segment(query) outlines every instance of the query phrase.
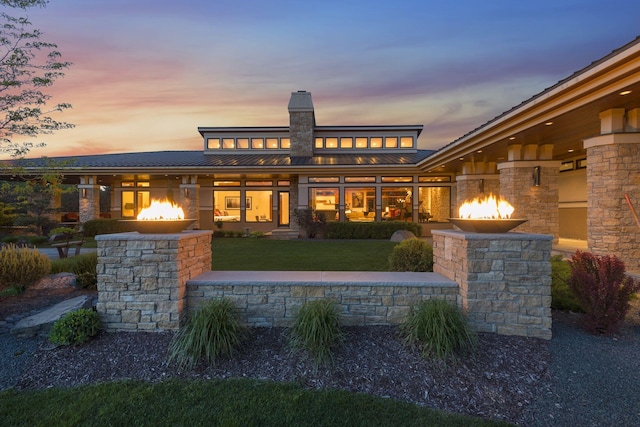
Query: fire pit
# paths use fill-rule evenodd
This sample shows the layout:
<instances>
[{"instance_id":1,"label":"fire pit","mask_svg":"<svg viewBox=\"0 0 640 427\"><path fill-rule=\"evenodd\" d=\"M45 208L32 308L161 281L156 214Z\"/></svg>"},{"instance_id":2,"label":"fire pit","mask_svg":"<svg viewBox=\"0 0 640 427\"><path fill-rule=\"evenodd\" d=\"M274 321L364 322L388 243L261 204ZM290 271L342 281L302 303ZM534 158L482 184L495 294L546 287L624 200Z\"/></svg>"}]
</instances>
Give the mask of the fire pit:
<instances>
[{"instance_id":1,"label":"fire pit","mask_svg":"<svg viewBox=\"0 0 640 427\"><path fill-rule=\"evenodd\" d=\"M491 194L483 200L476 198L471 201L465 201L459 210L459 218L449 218L450 222L462 230L467 232L484 233L505 233L527 221L526 219L512 219L511 216L514 210L512 205L502 198L498 199L492 194Z\"/></svg>"},{"instance_id":2,"label":"fire pit","mask_svg":"<svg viewBox=\"0 0 640 427\"><path fill-rule=\"evenodd\" d=\"M136 220L120 220L120 222L125 223L132 231L136 231L143 234L168 234L180 232L184 230L196 221L195 219L184 219L184 212L180 207L165 199L166 200L152 200L151 204L148 208L142 209Z\"/></svg>"}]
</instances>

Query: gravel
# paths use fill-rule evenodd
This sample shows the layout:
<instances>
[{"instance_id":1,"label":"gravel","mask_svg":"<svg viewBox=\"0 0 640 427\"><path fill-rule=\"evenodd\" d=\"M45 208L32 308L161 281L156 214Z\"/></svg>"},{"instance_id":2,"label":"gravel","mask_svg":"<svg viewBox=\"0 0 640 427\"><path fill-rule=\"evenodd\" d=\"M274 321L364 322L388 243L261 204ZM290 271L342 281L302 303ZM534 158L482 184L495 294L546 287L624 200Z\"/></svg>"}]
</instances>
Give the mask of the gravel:
<instances>
[{"instance_id":1,"label":"gravel","mask_svg":"<svg viewBox=\"0 0 640 427\"><path fill-rule=\"evenodd\" d=\"M403 345L395 327L347 327L348 338L345 345L336 352L333 367L315 370L303 353L293 353L288 346L286 329L277 328L256 328L246 346L234 358L221 360L213 367L200 365L193 371L183 372L165 362L172 333L104 333L83 346L55 347L42 338L18 340L7 334L0 334L0 390L12 386L19 390L65 387L123 379L137 379L154 382L174 377L200 379L244 377L277 381L295 382L311 389L338 388L406 401L447 411L506 421L522 426L640 426L640 407L635 400L640 394L640 301L635 300L622 332L612 337L591 336L578 327L579 314L554 312L553 339L549 341L487 334L480 334L480 345L475 357L463 357L455 364L424 360L417 350Z\"/></svg>"}]
</instances>

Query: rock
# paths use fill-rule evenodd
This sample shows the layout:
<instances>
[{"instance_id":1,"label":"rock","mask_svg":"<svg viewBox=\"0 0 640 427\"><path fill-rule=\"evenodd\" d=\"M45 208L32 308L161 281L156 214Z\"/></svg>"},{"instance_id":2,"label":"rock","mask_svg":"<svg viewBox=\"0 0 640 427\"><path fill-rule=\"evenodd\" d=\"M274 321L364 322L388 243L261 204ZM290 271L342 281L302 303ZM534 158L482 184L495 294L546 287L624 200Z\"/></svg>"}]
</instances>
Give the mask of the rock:
<instances>
[{"instance_id":1,"label":"rock","mask_svg":"<svg viewBox=\"0 0 640 427\"><path fill-rule=\"evenodd\" d=\"M47 276L30 286L31 289L44 289L63 288L76 287L76 275L72 273L64 272L59 273Z\"/></svg>"},{"instance_id":2,"label":"rock","mask_svg":"<svg viewBox=\"0 0 640 427\"><path fill-rule=\"evenodd\" d=\"M19 321L11 330L11 334L20 338L29 338L38 335L43 336L47 336L51 328L53 323L67 313L82 308L91 308L92 304L91 296L83 295L59 303L41 312L25 318Z\"/></svg>"},{"instance_id":3,"label":"rock","mask_svg":"<svg viewBox=\"0 0 640 427\"><path fill-rule=\"evenodd\" d=\"M405 230L398 230L393 233L393 234L390 239L390 241L395 242L400 242L407 239L416 238L416 237L412 232Z\"/></svg>"}]
</instances>

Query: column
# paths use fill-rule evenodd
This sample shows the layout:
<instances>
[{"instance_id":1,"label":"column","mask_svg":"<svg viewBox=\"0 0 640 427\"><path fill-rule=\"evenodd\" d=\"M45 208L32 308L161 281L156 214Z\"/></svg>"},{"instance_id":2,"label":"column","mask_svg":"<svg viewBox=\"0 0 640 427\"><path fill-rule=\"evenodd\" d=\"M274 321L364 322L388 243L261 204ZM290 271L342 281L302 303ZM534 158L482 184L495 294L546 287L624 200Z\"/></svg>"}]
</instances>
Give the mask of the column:
<instances>
[{"instance_id":1,"label":"column","mask_svg":"<svg viewBox=\"0 0 640 427\"><path fill-rule=\"evenodd\" d=\"M640 215L640 132L638 120L639 108L626 112L627 121L625 125L624 109L611 109L600 114L601 124L601 135L584 140L584 147L587 152L587 229L589 250L600 255L615 255L624 261L627 271L640 272L640 227L635 221L630 207L625 198L627 194L637 214Z\"/></svg>"},{"instance_id":2,"label":"column","mask_svg":"<svg viewBox=\"0 0 640 427\"><path fill-rule=\"evenodd\" d=\"M185 215L185 219L196 219L196 221L191 228L198 229L200 228L199 216L200 202L200 186L197 182L197 175L187 175L182 177L182 181L180 185L180 203Z\"/></svg>"},{"instance_id":3,"label":"column","mask_svg":"<svg viewBox=\"0 0 640 427\"><path fill-rule=\"evenodd\" d=\"M91 220L100 218L100 185L97 184L97 176L82 176L80 179L80 184L78 185L79 197L79 222L82 223Z\"/></svg>"}]
</instances>

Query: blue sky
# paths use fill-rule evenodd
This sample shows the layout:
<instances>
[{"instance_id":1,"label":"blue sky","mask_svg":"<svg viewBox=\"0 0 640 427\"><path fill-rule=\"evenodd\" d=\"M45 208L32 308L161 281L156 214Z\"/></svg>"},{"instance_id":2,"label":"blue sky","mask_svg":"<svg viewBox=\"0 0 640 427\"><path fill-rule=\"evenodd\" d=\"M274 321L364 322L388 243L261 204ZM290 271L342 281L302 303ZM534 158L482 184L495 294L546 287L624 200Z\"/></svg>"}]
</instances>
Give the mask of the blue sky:
<instances>
[{"instance_id":1,"label":"blue sky","mask_svg":"<svg viewBox=\"0 0 640 427\"><path fill-rule=\"evenodd\" d=\"M557 0L519 1L515 0L405 1L276 1L51 0L46 8L27 11L32 24L43 31L45 40L57 43L63 57L74 65L51 90L55 102L70 102L74 107L58 118L77 124L75 128L42 137L48 147L32 151L31 156L159 150L202 149L197 126L264 126L288 124L287 104L292 91L305 90L312 92L318 125L423 124L425 128L419 142L421 148L439 148L630 41L640 34L640 1L624 0L608 4L602 1Z\"/></svg>"}]
</instances>

